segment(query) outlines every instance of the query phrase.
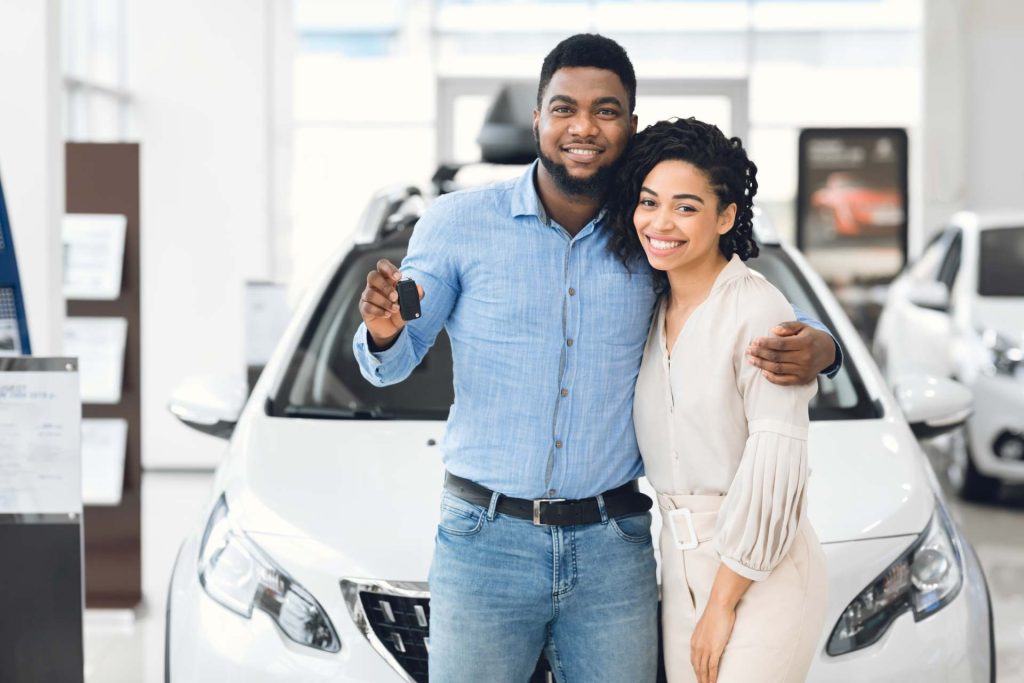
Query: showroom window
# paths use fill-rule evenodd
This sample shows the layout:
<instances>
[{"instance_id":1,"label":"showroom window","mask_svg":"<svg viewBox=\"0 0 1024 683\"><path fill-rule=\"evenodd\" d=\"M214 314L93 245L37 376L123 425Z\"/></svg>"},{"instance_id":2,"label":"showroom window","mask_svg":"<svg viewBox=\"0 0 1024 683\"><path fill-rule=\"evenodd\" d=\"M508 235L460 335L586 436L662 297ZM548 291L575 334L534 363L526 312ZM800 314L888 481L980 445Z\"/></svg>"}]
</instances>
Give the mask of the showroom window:
<instances>
[{"instance_id":1,"label":"showroom window","mask_svg":"<svg viewBox=\"0 0 1024 683\"><path fill-rule=\"evenodd\" d=\"M61 19L65 106L64 139L71 141L114 142L128 138L131 99L126 89L125 0L63 0L61 7Z\"/></svg>"}]
</instances>

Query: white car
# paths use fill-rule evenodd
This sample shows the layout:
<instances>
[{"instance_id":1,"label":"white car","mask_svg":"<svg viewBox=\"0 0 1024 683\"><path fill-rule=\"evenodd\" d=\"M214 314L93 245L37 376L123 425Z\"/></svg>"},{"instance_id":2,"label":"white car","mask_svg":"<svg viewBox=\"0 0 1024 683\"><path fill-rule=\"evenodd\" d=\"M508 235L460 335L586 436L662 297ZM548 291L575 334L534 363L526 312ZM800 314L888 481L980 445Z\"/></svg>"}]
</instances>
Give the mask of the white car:
<instances>
[{"instance_id":1,"label":"white car","mask_svg":"<svg viewBox=\"0 0 1024 683\"><path fill-rule=\"evenodd\" d=\"M907 373L923 372L942 377L954 377L973 391L975 410L964 428L949 439L948 475L954 489L968 500L987 500L997 495L1001 482L1024 483L1024 213L959 213L953 216L948 227L938 233L916 262L907 268L892 284L874 338L874 351L891 383Z\"/></svg>"},{"instance_id":2,"label":"white car","mask_svg":"<svg viewBox=\"0 0 1024 683\"><path fill-rule=\"evenodd\" d=\"M366 231L342 251L299 310L239 416L229 387L195 386L176 395L171 408L185 422L210 433L231 434L227 457L218 470L205 521L186 538L176 560L168 599L166 676L169 683L238 682L427 682L429 592L427 584L443 477L440 449L452 396L450 347L443 333L421 366L402 384L378 389L363 381L352 355L352 336L360 321L356 306L367 272L381 256L400 262L418 211L417 198L399 192L377 198L366 213ZM791 301L833 329L845 349L844 368L834 380L824 380L811 408L809 515L828 558L829 590L827 621L809 679L814 682L994 681L994 661L990 603L984 576L973 551L949 515L932 472L908 424L938 430L963 421L970 409L969 393L951 381L908 376L893 397L868 352L825 285L796 251L761 234L762 255L750 264L781 289ZM531 681L552 681L542 660Z\"/></svg>"}]
</instances>

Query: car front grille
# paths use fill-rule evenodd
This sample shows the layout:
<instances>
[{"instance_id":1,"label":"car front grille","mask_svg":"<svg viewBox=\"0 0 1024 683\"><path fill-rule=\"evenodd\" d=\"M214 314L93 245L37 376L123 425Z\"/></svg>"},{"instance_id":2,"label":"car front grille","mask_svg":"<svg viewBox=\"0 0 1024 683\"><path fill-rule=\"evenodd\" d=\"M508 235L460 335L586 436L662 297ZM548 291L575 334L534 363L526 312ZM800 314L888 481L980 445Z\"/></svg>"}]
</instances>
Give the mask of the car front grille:
<instances>
[{"instance_id":1,"label":"car front grille","mask_svg":"<svg viewBox=\"0 0 1024 683\"><path fill-rule=\"evenodd\" d=\"M392 582L345 579L340 584L352 618L377 652L409 683L428 683L429 627L429 594L426 584L415 582ZM529 683L553 683L553 679L547 662L542 656Z\"/></svg>"}]
</instances>

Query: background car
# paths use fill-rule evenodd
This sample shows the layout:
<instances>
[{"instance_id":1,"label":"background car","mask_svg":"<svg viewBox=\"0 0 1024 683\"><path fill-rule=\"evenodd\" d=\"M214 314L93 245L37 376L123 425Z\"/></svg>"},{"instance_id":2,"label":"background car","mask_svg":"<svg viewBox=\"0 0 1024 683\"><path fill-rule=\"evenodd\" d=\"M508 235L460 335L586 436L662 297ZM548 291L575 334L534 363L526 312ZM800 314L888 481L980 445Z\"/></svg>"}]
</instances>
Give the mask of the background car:
<instances>
[{"instance_id":1,"label":"background car","mask_svg":"<svg viewBox=\"0 0 1024 683\"><path fill-rule=\"evenodd\" d=\"M186 538L176 561L168 599L167 679L171 683L225 680L266 681L426 681L429 646L429 570L443 475L440 448L452 395L450 346L443 332L419 368L402 384L377 389L363 380L352 355L352 337L360 321L356 305L368 271L381 256L399 263L424 200L416 190L391 189L375 199L355 240L341 251L299 310L239 416L234 413L232 396L210 384L185 389L171 407L185 422L221 434L236 421L226 459L218 469L207 520ZM969 411L969 394L955 383L918 376L904 379L895 399L835 299L798 253L759 230L763 253L749 264L781 289L792 302L834 329L847 354L843 369L833 380L822 379L811 409L809 516L829 558L828 620L809 679L814 682L938 680L987 682L994 679L991 616L985 579L973 551L949 515L932 472L910 429L940 431L961 422ZM533 680L548 680L542 661Z\"/></svg>"},{"instance_id":2,"label":"background car","mask_svg":"<svg viewBox=\"0 0 1024 683\"><path fill-rule=\"evenodd\" d=\"M947 443L947 470L951 484L964 499L984 501L997 495L1001 482L1024 482L1024 213L959 213L953 216L948 227L936 235L915 264L909 265L890 287L874 340L874 351L891 383L907 372L924 372L958 379L972 390L976 408L964 430L953 434Z\"/></svg>"}]
</instances>

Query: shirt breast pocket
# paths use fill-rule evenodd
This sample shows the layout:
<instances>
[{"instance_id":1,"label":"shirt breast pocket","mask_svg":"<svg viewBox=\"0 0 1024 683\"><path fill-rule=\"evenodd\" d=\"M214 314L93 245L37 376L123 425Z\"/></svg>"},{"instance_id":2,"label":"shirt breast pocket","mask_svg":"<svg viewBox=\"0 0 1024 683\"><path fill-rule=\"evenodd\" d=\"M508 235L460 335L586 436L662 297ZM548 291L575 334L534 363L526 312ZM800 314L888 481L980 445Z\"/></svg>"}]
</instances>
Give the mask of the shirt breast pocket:
<instances>
[{"instance_id":1,"label":"shirt breast pocket","mask_svg":"<svg viewBox=\"0 0 1024 683\"><path fill-rule=\"evenodd\" d=\"M653 279L649 274L607 273L594 276L589 295L582 291L582 314L585 328L596 342L607 345L628 347L642 345L647 337L655 296L653 292Z\"/></svg>"}]
</instances>

